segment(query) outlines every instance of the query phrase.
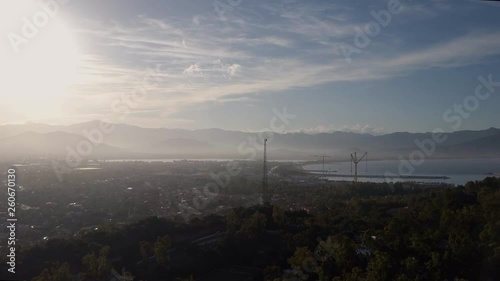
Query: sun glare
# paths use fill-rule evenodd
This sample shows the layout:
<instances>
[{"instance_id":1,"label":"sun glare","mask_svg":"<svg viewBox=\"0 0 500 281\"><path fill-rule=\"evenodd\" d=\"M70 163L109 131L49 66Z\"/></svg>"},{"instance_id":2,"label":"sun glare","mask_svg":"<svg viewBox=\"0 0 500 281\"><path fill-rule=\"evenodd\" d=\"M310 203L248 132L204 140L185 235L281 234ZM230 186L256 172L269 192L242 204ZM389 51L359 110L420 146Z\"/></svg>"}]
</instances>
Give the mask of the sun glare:
<instances>
[{"instance_id":1,"label":"sun glare","mask_svg":"<svg viewBox=\"0 0 500 281\"><path fill-rule=\"evenodd\" d=\"M12 29L5 32L14 38L24 42L14 46L11 41L1 46L2 60L0 67L0 73L4 81L1 86L0 94L3 100L8 102L13 113L22 117L27 120L39 120L57 117L63 111L62 106L65 98L69 93L69 87L76 79L77 68L80 60L79 55L74 38L69 30L58 16L48 17L47 25L37 26L33 19L33 14L39 11L43 11L32 2L21 1L19 5L11 8L20 16L17 20L10 18L9 25ZM31 38L23 36L23 28L26 24L23 18L31 22L37 31Z\"/></svg>"}]
</instances>

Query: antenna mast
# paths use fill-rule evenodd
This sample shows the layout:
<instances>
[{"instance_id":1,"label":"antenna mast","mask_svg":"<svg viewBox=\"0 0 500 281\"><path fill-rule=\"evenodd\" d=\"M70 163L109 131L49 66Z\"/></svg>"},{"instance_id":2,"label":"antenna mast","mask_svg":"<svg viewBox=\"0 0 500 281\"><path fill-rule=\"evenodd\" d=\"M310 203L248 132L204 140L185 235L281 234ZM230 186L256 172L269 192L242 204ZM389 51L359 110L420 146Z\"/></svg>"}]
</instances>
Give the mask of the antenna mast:
<instances>
[{"instance_id":1,"label":"antenna mast","mask_svg":"<svg viewBox=\"0 0 500 281\"><path fill-rule=\"evenodd\" d=\"M325 177L326 177L327 174L325 168L325 158L328 158L333 156L323 155L311 155L314 157L321 157L322 159L322 176Z\"/></svg>"},{"instance_id":2,"label":"antenna mast","mask_svg":"<svg viewBox=\"0 0 500 281\"><path fill-rule=\"evenodd\" d=\"M267 166L267 139L265 139L264 142L264 149L263 168L262 188L262 195L263 203L267 203L269 202L268 197L268 193L267 195L268 189L267 191L268 187Z\"/></svg>"},{"instance_id":3,"label":"antenna mast","mask_svg":"<svg viewBox=\"0 0 500 281\"><path fill-rule=\"evenodd\" d=\"M354 179L354 183L357 183L358 179L358 163L362 161L362 159L367 155L367 151L360 159L357 158L357 154L355 151L352 155L351 153L351 159L354 164L355 170Z\"/></svg>"}]
</instances>

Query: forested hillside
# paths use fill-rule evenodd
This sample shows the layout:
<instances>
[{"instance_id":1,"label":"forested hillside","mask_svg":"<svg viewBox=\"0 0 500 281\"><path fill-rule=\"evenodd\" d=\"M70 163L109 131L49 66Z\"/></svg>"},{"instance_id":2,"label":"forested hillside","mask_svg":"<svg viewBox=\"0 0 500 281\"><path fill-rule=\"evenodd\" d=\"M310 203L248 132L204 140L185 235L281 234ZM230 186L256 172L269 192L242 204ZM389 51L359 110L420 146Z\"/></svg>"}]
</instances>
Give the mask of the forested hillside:
<instances>
[{"instance_id":1,"label":"forested hillside","mask_svg":"<svg viewBox=\"0 0 500 281\"><path fill-rule=\"evenodd\" d=\"M119 275L124 280L215 280L220 272L234 272L236 268L254 280L428 280L495 280L500 274L500 179L491 177L479 182L471 182L459 187L426 187L415 184L361 184L342 187L325 186L316 188L288 187L286 193L290 196L304 196L304 202L315 199L315 209L291 212L280 207L268 205L233 209L226 217L214 216L194 218L188 223L154 217L120 228L109 225L81 237L70 237L64 240L50 240L45 244L23 249L21 253L18 276L22 279L38 281L65 280L78 276L79 280L110 280Z\"/></svg>"}]
</instances>

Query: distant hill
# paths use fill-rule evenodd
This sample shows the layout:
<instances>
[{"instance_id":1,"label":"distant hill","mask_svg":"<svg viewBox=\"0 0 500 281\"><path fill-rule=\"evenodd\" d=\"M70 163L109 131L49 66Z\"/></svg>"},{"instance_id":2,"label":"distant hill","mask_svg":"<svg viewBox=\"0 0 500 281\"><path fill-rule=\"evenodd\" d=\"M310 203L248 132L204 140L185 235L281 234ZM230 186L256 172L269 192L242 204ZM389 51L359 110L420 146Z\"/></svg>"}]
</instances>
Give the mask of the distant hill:
<instances>
[{"instance_id":1,"label":"distant hill","mask_svg":"<svg viewBox=\"0 0 500 281\"><path fill-rule=\"evenodd\" d=\"M432 133L416 133L400 132L376 136L369 134L359 134L347 132L340 132L313 134L301 133L263 134L259 137L257 133L216 129L191 130L159 128L145 128L123 124L114 124L114 130L108 134L103 134L103 144L94 147L91 158L153 158L242 158L261 157L262 144L261 140L263 135L269 138L268 149L270 159L316 159L311 155L324 154L332 156L334 160L348 160L352 151L369 151L370 159L395 159L400 155L406 157L417 148L416 140L432 139ZM77 143L84 139L83 132L95 132L99 125L98 120L66 126L57 126L35 123L0 126L0 154L4 157L12 157L29 155L43 157L65 154L67 145L75 149ZM437 145L436 150L430 157L437 158L485 157L500 156L500 129L490 128L476 131L467 130L444 134L447 142Z\"/></svg>"},{"instance_id":2,"label":"distant hill","mask_svg":"<svg viewBox=\"0 0 500 281\"><path fill-rule=\"evenodd\" d=\"M68 152L67 147L76 151L79 143L83 141L89 143L84 137L74 134L59 132L42 133L30 132L26 132L13 136L0 139L0 155L5 159L21 157L53 157L60 158L65 156ZM100 144L98 145L92 145L91 157L117 157L126 154L126 151L106 144Z\"/></svg>"},{"instance_id":3,"label":"distant hill","mask_svg":"<svg viewBox=\"0 0 500 281\"><path fill-rule=\"evenodd\" d=\"M447 149L450 154L467 155L472 156L479 155L483 155L491 157L500 157L500 134L496 134L488 136L463 143L451 146L447 148Z\"/></svg>"},{"instance_id":4,"label":"distant hill","mask_svg":"<svg viewBox=\"0 0 500 281\"><path fill-rule=\"evenodd\" d=\"M38 123L27 123L20 125L8 125L0 126L0 138L4 138L17 135L23 133L27 132L44 133L54 132L58 131L62 131L66 128L63 126L55 126L46 124Z\"/></svg>"}]
</instances>

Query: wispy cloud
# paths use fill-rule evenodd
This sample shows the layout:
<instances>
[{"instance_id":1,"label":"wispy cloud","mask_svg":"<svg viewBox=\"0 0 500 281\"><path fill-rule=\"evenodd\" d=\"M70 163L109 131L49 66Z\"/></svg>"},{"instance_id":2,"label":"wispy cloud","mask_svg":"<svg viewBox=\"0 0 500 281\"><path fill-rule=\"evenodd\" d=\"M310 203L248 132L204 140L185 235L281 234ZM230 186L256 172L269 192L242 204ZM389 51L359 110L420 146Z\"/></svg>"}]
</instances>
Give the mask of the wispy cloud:
<instances>
[{"instance_id":1,"label":"wispy cloud","mask_svg":"<svg viewBox=\"0 0 500 281\"><path fill-rule=\"evenodd\" d=\"M245 18L235 19L229 24L221 24L217 18L200 15L183 19L152 18L142 15L125 23L115 23L111 26L95 21L76 31L90 38L96 51L87 55L87 62L79 69L85 83L74 86L75 95L73 101L80 99L79 106L97 107L104 112L109 111L107 102L114 96L129 92L139 85L147 67L162 64L162 83L152 88L147 99L134 110L157 108L161 117L169 116L192 104L231 98L238 101L238 97L257 93L265 94L342 81L362 81L383 79L410 74L414 71L436 67L441 68L451 68L484 62L489 56L500 54L500 33L491 33L472 31L462 36L444 39L440 42L430 42L416 50L408 48L392 52L384 51L384 46L391 47L393 42L379 41L377 47L378 53L368 50L349 65L342 54L334 48L336 43L352 39L356 33L354 27L365 23L352 16L349 8L335 4L321 6L287 0L277 4L269 3L261 7L260 13L279 16L266 22L252 22ZM432 7L421 7L433 11L448 9L448 1L434 0ZM102 105L98 105L88 97L97 97ZM414 5L408 9L418 10L420 6ZM325 11L336 11L326 17ZM334 128L325 127L328 131Z\"/></svg>"},{"instance_id":2,"label":"wispy cloud","mask_svg":"<svg viewBox=\"0 0 500 281\"><path fill-rule=\"evenodd\" d=\"M491 33L477 32L472 32L468 34L421 50L413 52L398 55L389 59L381 65L387 68L402 69L423 69L433 67L441 67L445 68L456 67L483 62L488 56L500 54L500 32Z\"/></svg>"}]
</instances>

